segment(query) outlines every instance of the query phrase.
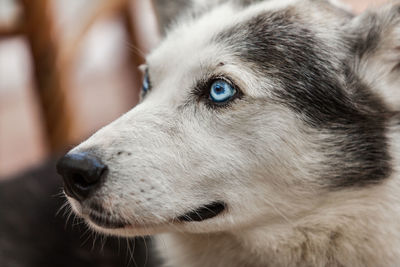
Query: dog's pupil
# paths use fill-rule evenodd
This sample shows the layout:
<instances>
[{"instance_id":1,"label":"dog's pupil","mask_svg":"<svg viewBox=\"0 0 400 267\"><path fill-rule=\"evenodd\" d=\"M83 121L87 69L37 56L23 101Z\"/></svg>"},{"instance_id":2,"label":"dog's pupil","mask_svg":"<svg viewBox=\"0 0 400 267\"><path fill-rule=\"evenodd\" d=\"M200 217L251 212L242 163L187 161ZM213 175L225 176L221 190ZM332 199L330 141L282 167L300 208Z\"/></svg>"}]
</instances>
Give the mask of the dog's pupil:
<instances>
[{"instance_id":1,"label":"dog's pupil","mask_svg":"<svg viewBox=\"0 0 400 267\"><path fill-rule=\"evenodd\" d=\"M219 94L224 92L224 88L221 86L217 86L215 89L216 93Z\"/></svg>"}]
</instances>

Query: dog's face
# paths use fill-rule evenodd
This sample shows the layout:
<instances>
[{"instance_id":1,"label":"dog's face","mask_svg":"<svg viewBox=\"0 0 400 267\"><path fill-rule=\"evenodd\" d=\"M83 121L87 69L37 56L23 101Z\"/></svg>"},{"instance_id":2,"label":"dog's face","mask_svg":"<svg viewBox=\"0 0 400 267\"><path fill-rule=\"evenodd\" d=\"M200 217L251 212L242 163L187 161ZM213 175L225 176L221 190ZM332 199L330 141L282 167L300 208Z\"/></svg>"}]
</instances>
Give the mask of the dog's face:
<instances>
[{"instance_id":1,"label":"dog's face","mask_svg":"<svg viewBox=\"0 0 400 267\"><path fill-rule=\"evenodd\" d=\"M398 71L378 56L383 31L379 15L371 14L355 18L346 11L325 1L221 1L219 5L197 7L193 16L170 31L159 47L149 55L143 69L146 74L141 104L100 131L68 153L74 162L72 171L59 166L65 177L67 195L74 210L98 231L120 235L142 235L168 231L206 232L235 230L257 224L268 225L291 221L313 212L316 207L331 201L332 192L359 190L373 186L391 175L391 162L386 134L387 123L393 110L378 86L383 79L386 84L398 82L385 77L394 77L393 71ZM93 159L91 165L104 166L95 182L86 179L79 162L89 163L87 158ZM374 73L368 73L369 66L381 61L391 70L383 73L379 81L373 79ZM394 17L399 15L398 10L387 8L384 12Z\"/></svg>"}]
</instances>

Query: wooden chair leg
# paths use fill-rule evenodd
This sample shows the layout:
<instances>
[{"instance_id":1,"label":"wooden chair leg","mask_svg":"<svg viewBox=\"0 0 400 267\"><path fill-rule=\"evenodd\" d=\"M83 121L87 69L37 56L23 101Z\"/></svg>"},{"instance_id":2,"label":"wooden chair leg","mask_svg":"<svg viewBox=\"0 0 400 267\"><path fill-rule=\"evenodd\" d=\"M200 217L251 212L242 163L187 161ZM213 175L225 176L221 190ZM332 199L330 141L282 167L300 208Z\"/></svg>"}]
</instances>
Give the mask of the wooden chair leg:
<instances>
[{"instance_id":1,"label":"wooden chair leg","mask_svg":"<svg viewBox=\"0 0 400 267\"><path fill-rule=\"evenodd\" d=\"M138 68L141 64L143 64L145 60L145 56L141 50L139 41L138 40L138 34L134 24L135 23L134 19L132 15L132 10L130 1L126 1L125 7L121 10L124 26L127 33L130 49L129 54L130 52L130 63L132 70L133 76L135 80L135 92L134 92L137 97L135 100L136 103L138 101L138 97L142 82L141 77L142 79L142 74ZM136 9L135 3L133 3L133 8Z\"/></svg>"},{"instance_id":2,"label":"wooden chair leg","mask_svg":"<svg viewBox=\"0 0 400 267\"><path fill-rule=\"evenodd\" d=\"M34 75L37 93L40 102L50 150L56 152L64 149L69 142L72 122L70 110L66 98L66 79L65 74L61 68L57 65L58 47L57 39L53 31L53 20L50 13L52 0L20 0L23 7L25 26L25 33L27 37L33 60Z\"/></svg>"}]
</instances>

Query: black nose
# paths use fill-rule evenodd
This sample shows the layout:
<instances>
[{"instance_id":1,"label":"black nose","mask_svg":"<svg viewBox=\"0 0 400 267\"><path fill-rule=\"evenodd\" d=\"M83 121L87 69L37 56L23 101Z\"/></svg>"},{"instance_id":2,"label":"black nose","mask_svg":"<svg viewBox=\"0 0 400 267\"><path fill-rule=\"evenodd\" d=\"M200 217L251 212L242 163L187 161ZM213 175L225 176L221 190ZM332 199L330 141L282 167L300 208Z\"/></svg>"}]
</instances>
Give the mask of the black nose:
<instances>
[{"instance_id":1,"label":"black nose","mask_svg":"<svg viewBox=\"0 0 400 267\"><path fill-rule=\"evenodd\" d=\"M101 163L101 161L95 157L89 154L85 153L75 153L73 154L68 154L61 158L57 164L57 172L63 177L64 185L64 190L67 195L81 201L87 198L91 192L92 192L99 186L103 176L104 176L107 171L107 166Z\"/></svg>"}]
</instances>

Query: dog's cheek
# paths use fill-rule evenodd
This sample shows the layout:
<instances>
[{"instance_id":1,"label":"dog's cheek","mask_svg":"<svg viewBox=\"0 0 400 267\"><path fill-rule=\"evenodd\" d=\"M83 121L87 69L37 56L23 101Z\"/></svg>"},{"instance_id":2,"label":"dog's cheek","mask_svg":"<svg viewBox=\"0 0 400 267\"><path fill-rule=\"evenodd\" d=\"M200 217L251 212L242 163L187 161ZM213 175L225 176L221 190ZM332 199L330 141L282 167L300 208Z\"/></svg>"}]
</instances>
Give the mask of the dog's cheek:
<instances>
[{"instance_id":1,"label":"dog's cheek","mask_svg":"<svg viewBox=\"0 0 400 267\"><path fill-rule=\"evenodd\" d=\"M201 147L206 142L199 140L199 150L205 150L209 161L203 159L201 173L206 174L201 185L204 189L214 190L224 198L230 200L241 199L234 205L245 209L253 205L247 205L245 201L256 203L264 203L270 201L277 203L289 202L304 198L303 192L310 192L304 188L317 187L313 179L318 177L310 174L312 170L310 166L317 165L321 158L321 154L315 151L311 141L313 137L306 134L308 130L303 122L299 121L293 113L284 107L260 103L240 112L232 113L226 115L234 127L228 124L217 124L210 123L213 127L205 128L203 135L208 136L207 141L208 146ZM222 115L216 119L224 122L229 121Z\"/></svg>"}]
</instances>

